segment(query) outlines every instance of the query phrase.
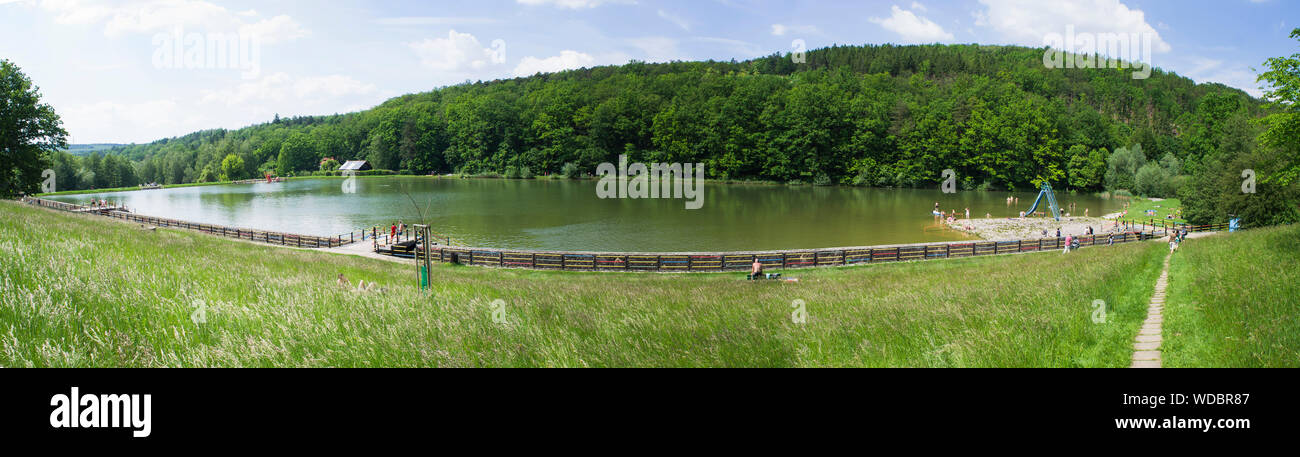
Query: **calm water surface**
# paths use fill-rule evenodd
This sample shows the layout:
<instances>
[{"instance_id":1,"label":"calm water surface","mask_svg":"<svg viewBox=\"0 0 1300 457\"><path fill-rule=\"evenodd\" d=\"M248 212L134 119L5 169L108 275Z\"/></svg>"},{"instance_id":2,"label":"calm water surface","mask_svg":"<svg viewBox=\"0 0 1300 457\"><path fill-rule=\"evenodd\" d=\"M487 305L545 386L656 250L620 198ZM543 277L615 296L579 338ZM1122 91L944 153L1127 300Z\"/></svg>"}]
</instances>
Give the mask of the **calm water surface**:
<instances>
[{"instance_id":1,"label":"calm water surface","mask_svg":"<svg viewBox=\"0 0 1300 457\"><path fill-rule=\"evenodd\" d=\"M631 251L714 251L815 248L956 240L967 238L963 234L941 227L930 213L936 201L945 209L970 210L973 217L1013 217L1030 205L1038 192L961 192L946 195L937 190L844 188L706 184L702 209L687 210L682 199L598 199L595 181L505 180L410 177L357 178L355 193L344 193L342 179L312 179L275 183L224 185L51 197L64 202L84 203L95 197L126 205L135 213L207 223L315 235L336 235L372 225L386 225L402 220L409 224L419 222L421 210L436 232L451 236L456 244L521 249ZM1077 214L1099 215L1119 210L1123 202L1086 195L1057 194L1059 204L1076 203ZM1007 206L1007 195L1019 196L1019 205Z\"/></svg>"}]
</instances>

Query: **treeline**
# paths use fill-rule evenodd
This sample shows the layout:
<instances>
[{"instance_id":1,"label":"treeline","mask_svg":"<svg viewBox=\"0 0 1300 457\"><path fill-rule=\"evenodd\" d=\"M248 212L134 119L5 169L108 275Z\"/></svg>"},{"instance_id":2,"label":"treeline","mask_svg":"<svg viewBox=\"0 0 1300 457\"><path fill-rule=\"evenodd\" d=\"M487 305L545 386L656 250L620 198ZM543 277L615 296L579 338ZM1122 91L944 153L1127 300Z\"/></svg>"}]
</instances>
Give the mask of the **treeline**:
<instances>
[{"instance_id":1,"label":"treeline","mask_svg":"<svg viewBox=\"0 0 1300 457\"><path fill-rule=\"evenodd\" d=\"M1241 91L1216 84L1202 84L1156 69L1148 80L1131 80L1129 73L1111 69L1053 70L1041 65L1042 50L1017 47L961 45L895 46L837 46L808 52L806 64L795 64L787 54L739 62L633 63L463 85L394 98L373 109L351 114L283 119L238 130L211 130L112 151L137 161L138 180L176 183L259 176L266 171L284 175L318 170L323 158L370 160L375 168L417 173L504 174L509 166L541 175L560 172L567 163L586 173L624 153L645 162L703 162L710 178L901 187L936 184L944 168L956 169L965 188L1027 188L1044 179L1072 189L1102 189L1110 151L1137 144L1152 163L1170 155L1190 167L1219 146L1224 124L1233 118L1251 119L1263 116L1261 105ZM222 166L231 155L239 158L240 167Z\"/></svg>"},{"instance_id":2,"label":"treeline","mask_svg":"<svg viewBox=\"0 0 1300 457\"><path fill-rule=\"evenodd\" d=\"M393 98L370 110L350 114L286 118L233 131L211 130L110 151L134 161L134 174L103 157L87 156L77 185L131 185L135 182L182 183L310 173L353 159L369 160L375 168L413 174L449 173L515 176L592 173L601 162L615 162L619 153L641 162L702 162L709 178L889 187L916 187L937 185L943 169L955 169L964 189L1027 189L1047 179L1058 188L1078 190L1125 189L1144 196L1179 197L1189 184L1212 185L1196 175L1245 154L1277 154L1276 150L1256 150L1265 105L1241 91L1218 84L1199 84L1156 68L1147 80L1133 80L1129 72L1112 69L1047 69L1041 64L1043 50L1008 46L950 45L902 46L835 46L806 53L806 63L794 63L789 53L739 62L630 63L455 86Z\"/></svg>"}]
</instances>

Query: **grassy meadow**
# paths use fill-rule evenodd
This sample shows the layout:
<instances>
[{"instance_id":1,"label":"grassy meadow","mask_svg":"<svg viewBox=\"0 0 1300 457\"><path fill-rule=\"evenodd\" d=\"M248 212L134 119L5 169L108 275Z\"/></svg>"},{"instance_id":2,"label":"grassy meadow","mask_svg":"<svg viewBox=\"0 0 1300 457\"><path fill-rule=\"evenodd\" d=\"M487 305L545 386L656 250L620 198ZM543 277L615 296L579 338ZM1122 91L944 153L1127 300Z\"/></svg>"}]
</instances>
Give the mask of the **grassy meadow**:
<instances>
[{"instance_id":1,"label":"grassy meadow","mask_svg":"<svg viewBox=\"0 0 1300 457\"><path fill-rule=\"evenodd\" d=\"M1164 360L1166 366L1183 367L1300 367L1300 268L1300 225L1248 230L1230 235L1187 240L1172 258L1164 323Z\"/></svg>"},{"instance_id":2,"label":"grassy meadow","mask_svg":"<svg viewBox=\"0 0 1300 457\"><path fill-rule=\"evenodd\" d=\"M413 265L325 252L286 249L168 229L144 230L138 225L95 216L68 214L2 201L0 213L0 365L8 367L215 366L712 366L1123 367L1129 364L1134 340L1167 248L1159 242L1082 249L1065 256L1058 252L852 267L785 271L800 282L743 281L743 273L696 274L548 272L437 265L432 293L416 291ZM384 292L356 293L335 285L339 272L353 280L375 281ZM1108 323L1092 322L1096 298L1107 303ZM795 300L805 303L806 322L794 323ZM195 323L190 316L201 308L207 322Z\"/></svg>"},{"instance_id":3,"label":"grassy meadow","mask_svg":"<svg viewBox=\"0 0 1300 457\"><path fill-rule=\"evenodd\" d=\"M1181 202L1177 199L1172 198L1160 200L1152 200L1144 198L1134 198L1132 205L1127 209L1128 215L1124 218L1136 221L1145 221L1154 218L1157 225L1161 222L1180 223L1186 222L1183 218L1177 217L1178 211L1181 207ZM1146 215L1145 210L1154 210L1156 215L1150 216ZM1165 218L1171 215L1175 217L1168 219Z\"/></svg>"}]
</instances>

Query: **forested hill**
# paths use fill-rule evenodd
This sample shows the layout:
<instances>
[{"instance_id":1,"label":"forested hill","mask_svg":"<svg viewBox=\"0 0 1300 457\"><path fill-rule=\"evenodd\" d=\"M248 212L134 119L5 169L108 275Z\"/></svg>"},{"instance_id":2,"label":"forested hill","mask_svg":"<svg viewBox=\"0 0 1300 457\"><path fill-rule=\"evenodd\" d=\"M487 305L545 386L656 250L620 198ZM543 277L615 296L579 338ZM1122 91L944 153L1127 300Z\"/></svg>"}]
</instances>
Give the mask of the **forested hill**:
<instances>
[{"instance_id":1,"label":"forested hill","mask_svg":"<svg viewBox=\"0 0 1300 457\"><path fill-rule=\"evenodd\" d=\"M350 114L282 119L233 131L212 130L115 150L138 163L116 171L102 187L151 181L170 183L251 177L271 169L285 175L320 170L322 158L370 160L377 168L422 173L518 173L526 167L533 175L577 170L586 173L624 153L642 162L704 162L709 178L882 186L921 186L938 182L943 168L956 169L964 187L1025 188L1044 178L1061 188L1092 189L1101 187L1110 151L1137 143L1151 162L1172 156L1189 168L1224 142L1225 129L1264 114L1260 103L1239 90L1216 84L1203 84L1157 69L1145 80L1131 79L1131 69L1045 69L1042 49L971 45L881 46L837 46L808 52L805 63L794 63L788 53L740 62L633 63L455 86L394 98L370 110Z\"/></svg>"}]
</instances>

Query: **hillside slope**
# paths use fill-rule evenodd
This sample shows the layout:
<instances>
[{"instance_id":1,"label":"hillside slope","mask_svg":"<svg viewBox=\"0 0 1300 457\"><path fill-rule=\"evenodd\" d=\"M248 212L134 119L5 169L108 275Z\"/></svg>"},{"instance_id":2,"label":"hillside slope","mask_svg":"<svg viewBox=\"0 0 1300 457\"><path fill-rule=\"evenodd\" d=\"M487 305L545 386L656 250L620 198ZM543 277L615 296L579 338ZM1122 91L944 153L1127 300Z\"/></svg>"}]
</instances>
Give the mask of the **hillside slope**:
<instances>
[{"instance_id":1,"label":"hillside slope","mask_svg":"<svg viewBox=\"0 0 1300 457\"><path fill-rule=\"evenodd\" d=\"M394 98L372 109L352 114L284 119L232 131L212 130L112 151L138 161L135 180L169 183L216 180L223 171L222 160L233 153L243 161L230 180L276 170L283 174L318 170L321 158L368 159L379 168L415 172L504 173L528 168L535 175L568 171L591 173L600 162L614 162L620 152L644 162L703 162L711 178L915 187L938 182L942 169L955 168L964 187L1029 188L1036 179L1050 179L1062 188L1099 189L1108 151L1138 142L1152 161L1172 153L1189 166L1218 147L1225 122L1262 116L1260 103L1239 90L1216 84L1202 84L1156 69L1148 80L1131 79L1130 72L1111 69L1046 69L1042 63L1043 50L1008 46L950 45L900 46L838 46L808 52L806 63L794 63L788 54L739 62L630 63L455 86Z\"/></svg>"},{"instance_id":2,"label":"hillside slope","mask_svg":"<svg viewBox=\"0 0 1300 457\"><path fill-rule=\"evenodd\" d=\"M517 270L436 265L432 294L417 292L412 265L346 255L272 247L185 231L149 230L101 217L67 214L0 200L0 339L0 366L979 366L1128 366L1132 343L1166 251L1159 242L1080 250L1065 257L1056 252L785 272L800 282L746 281L741 273L627 274ZM354 281L375 282L383 292L356 293L336 286L339 273ZM1094 299L1107 303L1107 324L1092 323ZM803 303L803 321L792 314Z\"/></svg>"}]
</instances>

